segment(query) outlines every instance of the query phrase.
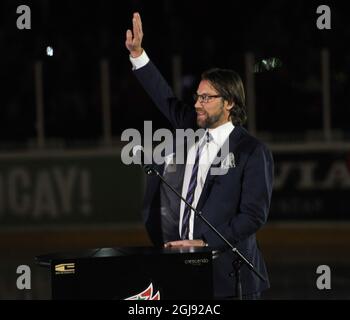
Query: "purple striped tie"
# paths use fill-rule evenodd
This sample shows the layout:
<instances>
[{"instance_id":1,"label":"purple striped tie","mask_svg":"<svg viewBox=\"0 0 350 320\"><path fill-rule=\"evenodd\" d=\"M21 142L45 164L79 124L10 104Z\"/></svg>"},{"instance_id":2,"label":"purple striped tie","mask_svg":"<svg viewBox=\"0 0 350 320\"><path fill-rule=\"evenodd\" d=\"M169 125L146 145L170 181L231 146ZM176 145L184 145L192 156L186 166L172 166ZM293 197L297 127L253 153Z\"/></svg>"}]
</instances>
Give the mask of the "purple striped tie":
<instances>
[{"instance_id":1,"label":"purple striped tie","mask_svg":"<svg viewBox=\"0 0 350 320\"><path fill-rule=\"evenodd\" d=\"M198 145L196 155L195 162L192 171L189 185L186 198L186 201L192 205L192 203L194 199L194 195L197 183L198 170L199 160L201 153L206 143L210 142L212 138L212 137L207 130L206 134L206 138L202 141L201 145ZM188 239L189 235L189 222L191 213L191 209L186 205L185 206L182 222L181 235L181 239L183 240Z\"/></svg>"}]
</instances>

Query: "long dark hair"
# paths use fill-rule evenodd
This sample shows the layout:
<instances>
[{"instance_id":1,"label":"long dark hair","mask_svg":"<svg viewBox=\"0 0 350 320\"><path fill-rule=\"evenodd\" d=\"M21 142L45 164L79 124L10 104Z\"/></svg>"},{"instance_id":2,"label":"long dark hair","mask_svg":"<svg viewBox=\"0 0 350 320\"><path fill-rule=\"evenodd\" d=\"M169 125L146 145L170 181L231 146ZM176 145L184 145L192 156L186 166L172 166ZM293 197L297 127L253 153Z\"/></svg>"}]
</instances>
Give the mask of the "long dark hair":
<instances>
[{"instance_id":1,"label":"long dark hair","mask_svg":"<svg viewBox=\"0 0 350 320\"><path fill-rule=\"evenodd\" d=\"M226 69L213 68L202 73L201 79L209 81L210 83L217 91L222 98L230 103L234 103L234 107L230 110L230 114L231 120L234 125L242 125L246 122L247 118L245 107L245 96L244 87L240 76L235 71Z\"/></svg>"}]
</instances>

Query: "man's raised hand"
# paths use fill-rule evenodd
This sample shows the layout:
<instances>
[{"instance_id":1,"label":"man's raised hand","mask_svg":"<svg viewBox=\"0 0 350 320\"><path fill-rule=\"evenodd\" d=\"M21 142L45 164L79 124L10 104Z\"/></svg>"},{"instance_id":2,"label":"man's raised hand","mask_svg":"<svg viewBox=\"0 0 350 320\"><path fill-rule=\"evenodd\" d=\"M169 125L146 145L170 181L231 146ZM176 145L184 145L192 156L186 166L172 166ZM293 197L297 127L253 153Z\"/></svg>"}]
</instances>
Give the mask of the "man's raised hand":
<instances>
[{"instance_id":1,"label":"man's raised hand","mask_svg":"<svg viewBox=\"0 0 350 320\"><path fill-rule=\"evenodd\" d=\"M129 50L130 54L133 58L135 58L141 55L143 51L142 45L142 41L143 35L141 18L139 13L135 13L134 12L132 21L133 23L133 31L132 31L128 29L126 33L126 40L125 44L127 49Z\"/></svg>"}]
</instances>

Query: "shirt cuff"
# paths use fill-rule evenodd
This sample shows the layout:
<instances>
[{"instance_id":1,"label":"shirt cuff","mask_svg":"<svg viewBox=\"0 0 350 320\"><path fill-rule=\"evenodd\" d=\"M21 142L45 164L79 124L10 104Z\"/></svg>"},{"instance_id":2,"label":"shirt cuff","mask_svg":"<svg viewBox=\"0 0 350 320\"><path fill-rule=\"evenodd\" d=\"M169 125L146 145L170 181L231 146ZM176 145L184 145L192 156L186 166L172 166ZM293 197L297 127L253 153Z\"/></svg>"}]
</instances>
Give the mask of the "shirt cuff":
<instances>
[{"instance_id":1,"label":"shirt cuff","mask_svg":"<svg viewBox=\"0 0 350 320\"><path fill-rule=\"evenodd\" d=\"M130 56L129 57L133 67L132 66L132 70L136 70L141 68L145 66L150 60L148 56L145 51L144 49L142 53L139 57L135 58L134 58Z\"/></svg>"}]
</instances>

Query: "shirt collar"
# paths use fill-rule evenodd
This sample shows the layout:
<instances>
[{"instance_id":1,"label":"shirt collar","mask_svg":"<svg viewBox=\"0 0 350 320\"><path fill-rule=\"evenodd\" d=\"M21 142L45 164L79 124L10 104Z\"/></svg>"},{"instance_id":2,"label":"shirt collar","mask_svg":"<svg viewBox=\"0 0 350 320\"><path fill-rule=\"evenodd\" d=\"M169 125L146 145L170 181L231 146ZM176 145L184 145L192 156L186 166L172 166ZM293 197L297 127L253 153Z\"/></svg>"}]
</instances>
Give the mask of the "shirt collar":
<instances>
[{"instance_id":1,"label":"shirt collar","mask_svg":"<svg viewBox=\"0 0 350 320\"><path fill-rule=\"evenodd\" d=\"M216 128L212 129L208 129L209 132L213 139L214 143L220 146L224 143L234 128L234 126L231 121L229 121L225 123Z\"/></svg>"}]
</instances>

